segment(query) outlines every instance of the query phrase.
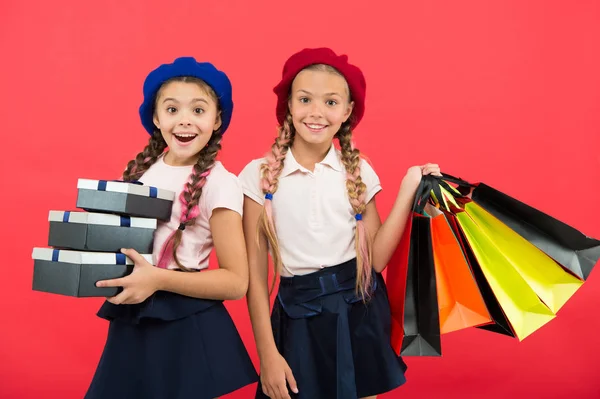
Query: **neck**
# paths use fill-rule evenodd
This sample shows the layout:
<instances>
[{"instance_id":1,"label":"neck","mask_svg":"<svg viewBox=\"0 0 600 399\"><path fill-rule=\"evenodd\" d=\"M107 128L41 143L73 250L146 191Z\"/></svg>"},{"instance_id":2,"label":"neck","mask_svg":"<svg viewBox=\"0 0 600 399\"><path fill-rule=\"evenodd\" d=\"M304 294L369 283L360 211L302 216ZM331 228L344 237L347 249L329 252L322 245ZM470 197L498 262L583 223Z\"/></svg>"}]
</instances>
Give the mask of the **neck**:
<instances>
[{"instance_id":1,"label":"neck","mask_svg":"<svg viewBox=\"0 0 600 399\"><path fill-rule=\"evenodd\" d=\"M199 158L199 154L192 157L179 157L174 153L172 151L168 151L165 155L163 159L166 164L172 166L190 166L196 164Z\"/></svg>"},{"instance_id":2,"label":"neck","mask_svg":"<svg viewBox=\"0 0 600 399\"><path fill-rule=\"evenodd\" d=\"M291 149L294 157L299 164L312 172L316 163L321 162L325 158L331 147L332 142L319 144L310 144L296 138L293 143Z\"/></svg>"}]
</instances>

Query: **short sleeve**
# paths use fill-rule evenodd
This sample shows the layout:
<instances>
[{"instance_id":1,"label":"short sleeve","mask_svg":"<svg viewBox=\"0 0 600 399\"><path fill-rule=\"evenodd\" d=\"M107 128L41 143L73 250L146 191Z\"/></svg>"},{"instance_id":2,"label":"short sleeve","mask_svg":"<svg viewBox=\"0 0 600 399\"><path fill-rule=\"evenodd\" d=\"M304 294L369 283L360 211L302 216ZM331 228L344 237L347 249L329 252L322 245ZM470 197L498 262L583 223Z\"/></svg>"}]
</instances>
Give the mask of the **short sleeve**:
<instances>
[{"instance_id":1,"label":"short sleeve","mask_svg":"<svg viewBox=\"0 0 600 399\"><path fill-rule=\"evenodd\" d=\"M379 178L370 164L365 160L361 158L361 177L367 188L365 202L369 203L374 196L382 189Z\"/></svg>"},{"instance_id":2,"label":"short sleeve","mask_svg":"<svg viewBox=\"0 0 600 399\"><path fill-rule=\"evenodd\" d=\"M252 161L243 169L239 175L240 182L242 187L243 193L245 195L259 204L264 205L264 196L260 184L260 168L263 161L262 159L258 159Z\"/></svg>"},{"instance_id":3,"label":"short sleeve","mask_svg":"<svg viewBox=\"0 0 600 399\"><path fill-rule=\"evenodd\" d=\"M207 214L209 219L212 215L213 211L218 208L224 208L232 210L243 216L243 193L239 180L234 174L230 173L223 168L215 170L208 177L203 195Z\"/></svg>"}]
</instances>

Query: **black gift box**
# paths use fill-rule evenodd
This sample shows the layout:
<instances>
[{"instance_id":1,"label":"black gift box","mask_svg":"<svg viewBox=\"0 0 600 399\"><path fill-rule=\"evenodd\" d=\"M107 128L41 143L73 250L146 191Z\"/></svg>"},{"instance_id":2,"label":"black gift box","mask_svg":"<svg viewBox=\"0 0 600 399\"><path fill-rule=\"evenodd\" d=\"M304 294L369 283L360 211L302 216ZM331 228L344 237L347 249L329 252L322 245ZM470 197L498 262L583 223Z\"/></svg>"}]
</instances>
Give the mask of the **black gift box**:
<instances>
[{"instance_id":1,"label":"black gift box","mask_svg":"<svg viewBox=\"0 0 600 399\"><path fill-rule=\"evenodd\" d=\"M101 288L94 286L98 281L123 277L133 272L134 263L122 253L115 253L84 252L46 248L34 248L32 255L34 261L33 290L76 297L108 297L116 295L123 289L119 287L105 287ZM152 263L152 256L148 254L142 254L145 259Z\"/></svg>"},{"instance_id":2,"label":"black gift box","mask_svg":"<svg viewBox=\"0 0 600 399\"><path fill-rule=\"evenodd\" d=\"M50 211L49 216L50 226L48 240L48 245L52 247L95 252L119 252L121 248L132 248L141 253L152 253L153 235L157 225L157 219L139 218L108 214L81 212L59 211Z\"/></svg>"},{"instance_id":3,"label":"black gift box","mask_svg":"<svg viewBox=\"0 0 600 399\"><path fill-rule=\"evenodd\" d=\"M78 194L76 206L87 211L95 211L105 213L112 213L130 216L150 218L154 218L165 221L170 220L172 207L175 196L174 192L144 185L139 183L100 180L78 179Z\"/></svg>"}]
</instances>

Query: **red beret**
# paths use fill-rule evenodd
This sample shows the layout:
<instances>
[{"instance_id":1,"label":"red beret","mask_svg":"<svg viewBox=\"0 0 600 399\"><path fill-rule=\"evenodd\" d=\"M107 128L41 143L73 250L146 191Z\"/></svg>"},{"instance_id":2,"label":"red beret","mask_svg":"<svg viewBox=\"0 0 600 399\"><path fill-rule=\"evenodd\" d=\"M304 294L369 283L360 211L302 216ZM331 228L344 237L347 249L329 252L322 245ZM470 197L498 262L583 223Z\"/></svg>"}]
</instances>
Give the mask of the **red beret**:
<instances>
[{"instance_id":1,"label":"red beret","mask_svg":"<svg viewBox=\"0 0 600 399\"><path fill-rule=\"evenodd\" d=\"M346 55L336 55L330 48L318 48L314 49L305 49L291 56L286 62L283 69L281 82L273 89L277 97L277 105L276 112L278 123L283 124L288 108L288 102L291 86L294 79L299 72L310 65L319 64L325 64L334 67L343 75L349 86L352 100L354 101L352 128L356 127L362 118L365 109L366 82L362 72L358 67L349 63Z\"/></svg>"}]
</instances>

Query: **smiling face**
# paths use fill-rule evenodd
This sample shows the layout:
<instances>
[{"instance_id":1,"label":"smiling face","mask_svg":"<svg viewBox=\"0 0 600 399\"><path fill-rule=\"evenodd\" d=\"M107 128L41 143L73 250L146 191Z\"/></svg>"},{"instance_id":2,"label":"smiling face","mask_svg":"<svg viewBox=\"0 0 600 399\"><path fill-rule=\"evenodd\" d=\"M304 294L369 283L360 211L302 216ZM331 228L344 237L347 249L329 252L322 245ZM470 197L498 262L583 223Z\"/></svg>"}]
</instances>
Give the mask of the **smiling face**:
<instances>
[{"instance_id":1,"label":"smiling face","mask_svg":"<svg viewBox=\"0 0 600 399\"><path fill-rule=\"evenodd\" d=\"M330 146L335 135L339 130L343 122L347 121L351 114L354 103L350 101L350 95L348 85L344 77L335 71L318 67L313 69L309 67L298 74L293 81L288 105L296 133L295 141L300 140L309 145Z\"/></svg>"},{"instance_id":2,"label":"smiling face","mask_svg":"<svg viewBox=\"0 0 600 399\"><path fill-rule=\"evenodd\" d=\"M157 95L153 120L155 125L161 132L163 138L167 144L169 150L165 157L165 162L172 165L192 165L198 160L200 151L205 147L212 135L221 125L221 119L216 96L210 87L201 81L183 78L164 83Z\"/></svg>"}]
</instances>

